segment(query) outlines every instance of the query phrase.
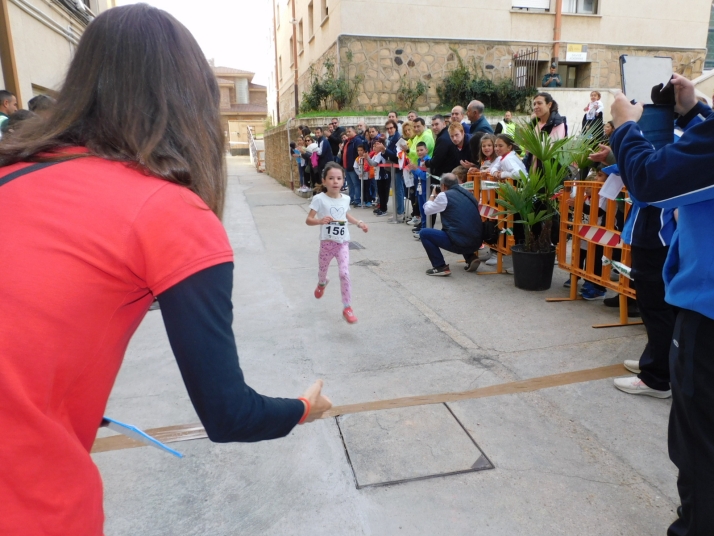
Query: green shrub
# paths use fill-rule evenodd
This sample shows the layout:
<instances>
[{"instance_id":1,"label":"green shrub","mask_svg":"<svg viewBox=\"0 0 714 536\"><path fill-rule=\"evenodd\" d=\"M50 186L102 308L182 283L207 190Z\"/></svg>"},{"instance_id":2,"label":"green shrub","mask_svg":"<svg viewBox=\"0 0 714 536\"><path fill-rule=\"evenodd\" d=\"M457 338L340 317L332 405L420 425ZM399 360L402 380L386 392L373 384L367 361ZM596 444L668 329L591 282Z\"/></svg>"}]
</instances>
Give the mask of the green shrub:
<instances>
[{"instance_id":1,"label":"green shrub","mask_svg":"<svg viewBox=\"0 0 714 536\"><path fill-rule=\"evenodd\" d=\"M404 103L407 109L413 109L415 103L420 97L426 93L429 86L420 80L418 80L413 88L411 82L407 81L403 78L400 81L400 86L397 92L397 98Z\"/></svg>"},{"instance_id":2,"label":"green shrub","mask_svg":"<svg viewBox=\"0 0 714 536\"><path fill-rule=\"evenodd\" d=\"M342 73L338 75L335 72L335 63L328 58L323 65L324 74L320 77L312 65L310 69L310 75L311 79L310 88L302 94L301 110L306 112L310 111L327 110L335 108L341 110L349 106L356 97L359 85L364 77L360 75L351 81Z\"/></svg>"},{"instance_id":3,"label":"green shrub","mask_svg":"<svg viewBox=\"0 0 714 536\"><path fill-rule=\"evenodd\" d=\"M490 79L483 76L483 70L474 63L469 67L465 65L457 50L452 48L459 65L446 76L436 89L441 105L447 107L458 105L464 105L473 100L479 100L488 108L514 111L518 109L526 110L531 98L537 92L536 88L517 88L510 78L497 83Z\"/></svg>"}]
</instances>

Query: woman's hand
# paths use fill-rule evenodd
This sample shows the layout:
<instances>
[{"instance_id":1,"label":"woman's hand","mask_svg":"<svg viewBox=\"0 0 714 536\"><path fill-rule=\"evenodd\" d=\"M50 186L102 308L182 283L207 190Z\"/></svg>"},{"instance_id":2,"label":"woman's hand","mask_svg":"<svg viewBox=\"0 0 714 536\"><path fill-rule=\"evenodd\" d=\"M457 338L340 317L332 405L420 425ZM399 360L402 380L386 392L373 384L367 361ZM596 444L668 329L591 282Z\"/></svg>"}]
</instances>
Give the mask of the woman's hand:
<instances>
[{"instance_id":1,"label":"woman's hand","mask_svg":"<svg viewBox=\"0 0 714 536\"><path fill-rule=\"evenodd\" d=\"M330 216L324 216L320 221L321 224L328 224L335 220Z\"/></svg>"},{"instance_id":2,"label":"woman's hand","mask_svg":"<svg viewBox=\"0 0 714 536\"><path fill-rule=\"evenodd\" d=\"M475 164L465 160L461 160L460 162L461 166L462 166L468 169L475 167L476 167Z\"/></svg>"},{"instance_id":3,"label":"woman's hand","mask_svg":"<svg viewBox=\"0 0 714 536\"><path fill-rule=\"evenodd\" d=\"M599 144L599 150L596 152L589 155L589 159L594 162L599 163L605 163L609 154L611 153L611 148L608 146L603 144Z\"/></svg>"},{"instance_id":4,"label":"woman's hand","mask_svg":"<svg viewBox=\"0 0 714 536\"><path fill-rule=\"evenodd\" d=\"M321 394L321 392L323 385L323 380L318 380L308 388L303 395L310 403L310 412L304 422L311 422L322 417L323 413L332 407L332 403L329 398Z\"/></svg>"}]
</instances>

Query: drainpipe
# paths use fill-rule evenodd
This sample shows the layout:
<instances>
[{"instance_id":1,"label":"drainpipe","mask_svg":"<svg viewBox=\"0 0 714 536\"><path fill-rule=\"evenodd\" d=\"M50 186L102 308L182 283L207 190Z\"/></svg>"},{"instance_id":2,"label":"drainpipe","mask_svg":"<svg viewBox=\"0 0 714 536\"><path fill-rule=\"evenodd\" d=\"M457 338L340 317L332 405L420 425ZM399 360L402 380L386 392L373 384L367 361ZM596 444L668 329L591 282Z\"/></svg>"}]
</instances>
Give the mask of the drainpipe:
<instances>
[{"instance_id":1,"label":"drainpipe","mask_svg":"<svg viewBox=\"0 0 714 536\"><path fill-rule=\"evenodd\" d=\"M18 109L22 104L19 80L15 58L9 15L8 4L7 0L0 0L0 61L2 64L2 71L4 80L5 88L16 96L18 103Z\"/></svg>"},{"instance_id":2,"label":"drainpipe","mask_svg":"<svg viewBox=\"0 0 714 536\"><path fill-rule=\"evenodd\" d=\"M275 66L275 75L276 97L276 108L277 122L275 123L280 123L280 107L279 103L280 93L280 88L279 84L280 74L278 70L278 65L277 36L276 29L277 25L275 3L278 0L273 0L272 4L273 10L273 32L274 44Z\"/></svg>"},{"instance_id":3,"label":"drainpipe","mask_svg":"<svg viewBox=\"0 0 714 536\"><path fill-rule=\"evenodd\" d=\"M556 12L555 13L554 38L552 63L554 63L557 69L559 60L560 46L561 36L562 14L562 0L555 0L556 4L555 5Z\"/></svg>"},{"instance_id":4,"label":"drainpipe","mask_svg":"<svg viewBox=\"0 0 714 536\"><path fill-rule=\"evenodd\" d=\"M293 28L293 45L294 67L294 82L295 116L297 116L299 112L298 81L299 77L298 72L298 60L297 37L297 28L298 22L296 18L295 6L296 0L290 0L292 8L292 21L291 21Z\"/></svg>"}]
</instances>

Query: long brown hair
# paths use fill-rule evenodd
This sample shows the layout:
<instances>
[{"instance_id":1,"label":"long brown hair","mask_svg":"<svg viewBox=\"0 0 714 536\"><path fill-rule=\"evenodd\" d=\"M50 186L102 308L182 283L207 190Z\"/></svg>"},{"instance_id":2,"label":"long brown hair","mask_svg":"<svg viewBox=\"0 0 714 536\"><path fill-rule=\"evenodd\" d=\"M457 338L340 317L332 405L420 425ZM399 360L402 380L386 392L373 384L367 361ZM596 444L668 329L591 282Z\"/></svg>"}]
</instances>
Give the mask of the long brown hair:
<instances>
[{"instance_id":1,"label":"long brown hair","mask_svg":"<svg viewBox=\"0 0 714 536\"><path fill-rule=\"evenodd\" d=\"M46 121L28 123L0 144L0 167L23 161L33 162L69 158L58 153L65 147L86 146L91 154L106 159L130 163L144 172L187 187L201 197L208 207L220 217L223 209L226 186L224 143L219 110L220 97L216 77L195 40L188 30L167 12L143 4L111 8L91 22L81 39L54 108Z\"/></svg>"}]
</instances>

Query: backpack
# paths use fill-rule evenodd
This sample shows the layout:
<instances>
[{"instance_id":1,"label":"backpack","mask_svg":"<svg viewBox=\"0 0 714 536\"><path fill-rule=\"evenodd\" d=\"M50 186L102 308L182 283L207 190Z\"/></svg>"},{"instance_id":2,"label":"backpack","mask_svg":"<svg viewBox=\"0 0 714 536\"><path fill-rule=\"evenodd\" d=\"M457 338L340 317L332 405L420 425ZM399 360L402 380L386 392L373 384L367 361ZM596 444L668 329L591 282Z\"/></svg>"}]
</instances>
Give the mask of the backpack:
<instances>
[{"instance_id":1,"label":"backpack","mask_svg":"<svg viewBox=\"0 0 714 536\"><path fill-rule=\"evenodd\" d=\"M482 241L487 244L492 245L497 245L501 233L497 221L489 219L483 222L482 231Z\"/></svg>"}]
</instances>

